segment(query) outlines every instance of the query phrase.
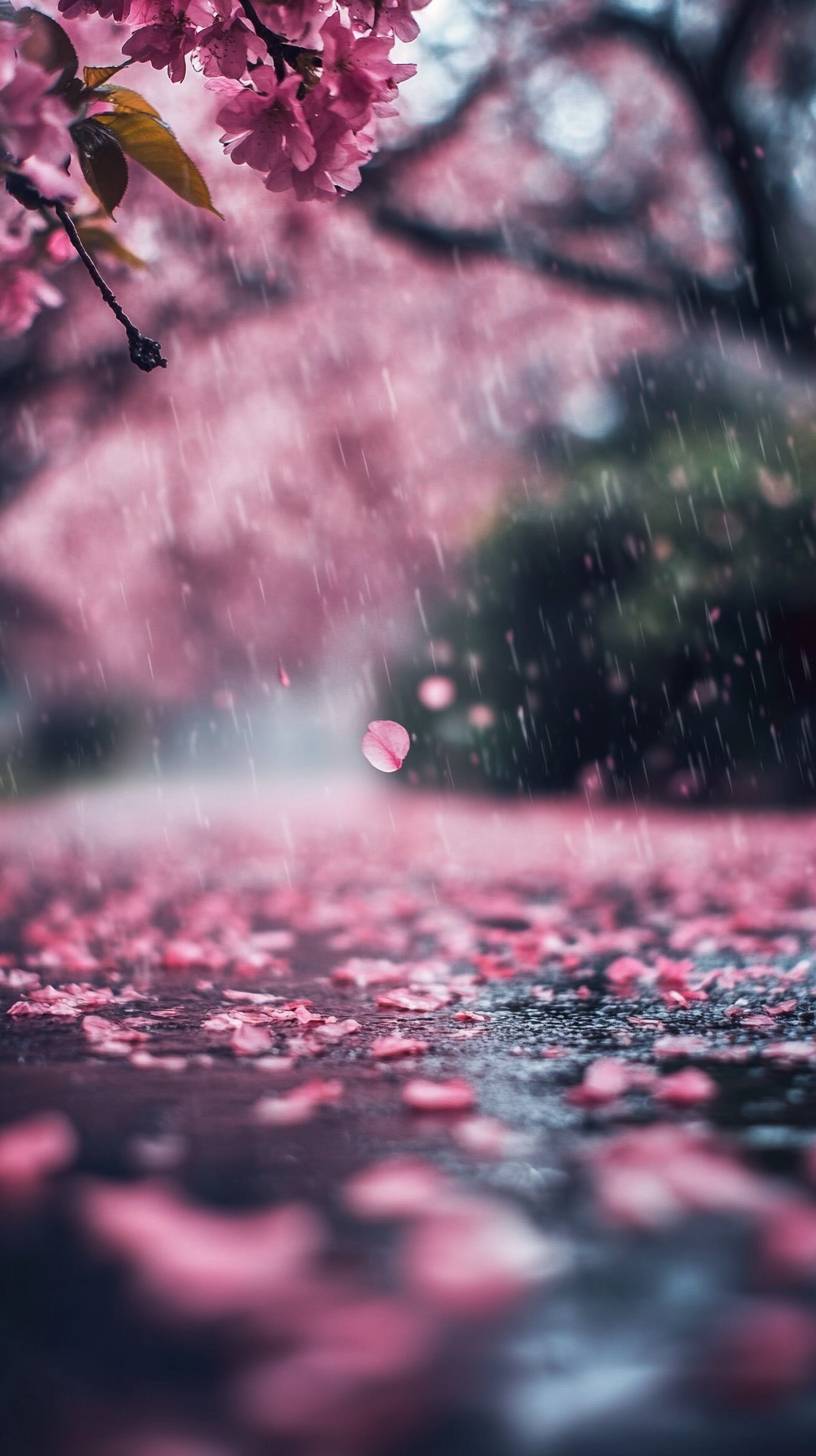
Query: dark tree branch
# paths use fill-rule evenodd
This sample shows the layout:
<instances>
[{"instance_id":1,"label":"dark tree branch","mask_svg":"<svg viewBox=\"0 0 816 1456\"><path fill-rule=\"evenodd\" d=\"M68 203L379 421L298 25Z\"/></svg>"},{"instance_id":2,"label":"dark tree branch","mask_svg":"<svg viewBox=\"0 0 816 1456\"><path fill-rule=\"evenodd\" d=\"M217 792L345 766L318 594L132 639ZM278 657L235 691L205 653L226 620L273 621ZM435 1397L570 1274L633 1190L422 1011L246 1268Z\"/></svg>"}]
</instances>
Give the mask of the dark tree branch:
<instances>
[{"instance_id":1,"label":"dark tree branch","mask_svg":"<svg viewBox=\"0 0 816 1456\"><path fill-rule=\"evenodd\" d=\"M73 220L62 202L45 198L24 174L11 172L6 175L6 188L10 195L25 208L48 215L53 211L103 299L126 332L132 362L146 373L160 367L166 367L167 360L163 357L159 343L143 334L128 317L82 242Z\"/></svg>"},{"instance_id":2,"label":"dark tree branch","mask_svg":"<svg viewBox=\"0 0 816 1456\"><path fill-rule=\"evenodd\" d=\"M532 239L515 238L498 230L446 226L414 214L406 213L388 202L371 209L370 215L375 225L421 248L430 254L442 257L481 257L503 259L563 282L582 286L601 294L642 302L671 303L674 298L674 289L640 275L634 275L587 261L582 261L548 248Z\"/></svg>"},{"instance_id":3,"label":"dark tree branch","mask_svg":"<svg viewBox=\"0 0 816 1456\"><path fill-rule=\"evenodd\" d=\"M730 302L739 312L741 325L761 334L767 344L769 327L776 333L787 353L798 352L811 359L816 352L816 326L802 312L785 276L771 213L762 158L734 100L735 85L762 16L770 14L769 0L738 0L707 60L697 63L683 50L670 24L659 25L633 13L602 10L582 26L566 29L557 39L556 46L570 49L596 39L623 40L638 46L654 58L682 90L695 111L715 167L724 175L740 218L744 256L744 282L730 294ZM792 8L801 8L806 0L789 0ZM702 279L694 280L694 287L705 289L708 285ZM719 294L720 302L729 301L729 295Z\"/></svg>"},{"instance_id":4,"label":"dark tree branch","mask_svg":"<svg viewBox=\"0 0 816 1456\"><path fill-rule=\"evenodd\" d=\"M633 273L582 260L552 249L533 239L515 238L499 230L450 227L415 214L407 213L386 202L369 210L373 224L435 257L458 260L495 258L540 274L547 278L610 300L623 300L659 309L681 323L705 329L729 323L743 336L758 336L764 348L772 344L757 317L749 284L719 285L665 260L659 274L645 272ZM809 362L816 351L816 335L811 325L806 332L789 331L785 336L786 352L791 356L800 355Z\"/></svg>"},{"instance_id":5,"label":"dark tree branch","mask_svg":"<svg viewBox=\"0 0 816 1456\"><path fill-rule=\"evenodd\" d=\"M264 43L272 61L278 81L284 80L286 73L285 67L288 63L293 69L298 70L303 57L310 57L313 65L319 60L317 53L291 43L267 26L261 19L251 0L239 0L240 5L256 34Z\"/></svg>"},{"instance_id":6,"label":"dark tree branch","mask_svg":"<svg viewBox=\"0 0 816 1456\"><path fill-rule=\"evenodd\" d=\"M708 60L707 69L711 80L716 83L717 78L731 73L734 66L744 55L763 16L769 13L768 0L736 0L732 12L724 23L720 35Z\"/></svg>"}]
</instances>

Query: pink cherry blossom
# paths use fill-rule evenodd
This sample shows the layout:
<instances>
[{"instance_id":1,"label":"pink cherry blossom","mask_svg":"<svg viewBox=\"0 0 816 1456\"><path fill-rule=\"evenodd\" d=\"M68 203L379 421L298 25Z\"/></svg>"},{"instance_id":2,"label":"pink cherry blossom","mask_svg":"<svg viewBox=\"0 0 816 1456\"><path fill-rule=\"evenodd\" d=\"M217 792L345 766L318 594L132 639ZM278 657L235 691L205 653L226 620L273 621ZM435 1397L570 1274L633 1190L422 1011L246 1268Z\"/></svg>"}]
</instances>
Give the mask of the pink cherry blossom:
<instances>
[{"instance_id":1,"label":"pink cherry blossom","mask_svg":"<svg viewBox=\"0 0 816 1456\"><path fill-rule=\"evenodd\" d=\"M319 44L320 26L326 14L331 10L333 0L284 0L284 3L268 5L264 7L264 17L266 21L275 32L304 47L316 48Z\"/></svg>"},{"instance_id":2,"label":"pink cherry blossom","mask_svg":"<svg viewBox=\"0 0 816 1456\"><path fill-rule=\"evenodd\" d=\"M296 168L284 153L279 154L277 164L268 174L265 185L271 192L281 192L291 188L299 201L330 200L338 194L354 191L360 184L360 168L369 158L374 148L373 128L354 130L346 120L325 103L325 88L318 87L304 102L304 108L315 151L314 159L308 167Z\"/></svg>"},{"instance_id":3,"label":"pink cherry blossom","mask_svg":"<svg viewBox=\"0 0 816 1456\"><path fill-rule=\"evenodd\" d=\"M56 307L61 301L61 294L38 272L33 269L0 262L0 338L12 338L21 335L28 329L43 307Z\"/></svg>"},{"instance_id":4,"label":"pink cherry blossom","mask_svg":"<svg viewBox=\"0 0 816 1456\"><path fill-rule=\"evenodd\" d=\"M21 58L17 53L21 32L15 25L4 21L0 23L0 141L2 148L17 165L35 154L41 159L56 163L65 162L70 150L67 127L70 115L66 106L59 98L48 94L56 79L39 65Z\"/></svg>"},{"instance_id":5,"label":"pink cherry blossom","mask_svg":"<svg viewBox=\"0 0 816 1456\"><path fill-rule=\"evenodd\" d=\"M219 13L211 24L197 33L196 44L204 75L208 77L220 76L233 80L238 80L245 74L248 59L257 59L266 52L263 43L240 17L226 18Z\"/></svg>"},{"instance_id":6,"label":"pink cherry blossom","mask_svg":"<svg viewBox=\"0 0 816 1456\"><path fill-rule=\"evenodd\" d=\"M419 33L419 26L413 16L413 11L424 8L431 0L382 0L376 5L373 0L338 0L348 11L351 19L357 29L369 31L378 36L393 35L405 42L415 39Z\"/></svg>"},{"instance_id":7,"label":"pink cherry blossom","mask_svg":"<svg viewBox=\"0 0 816 1456\"><path fill-rule=\"evenodd\" d=\"M264 65L253 71L253 89L238 87L217 114L217 122L224 130L222 141L233 161L239 164L244 163L261 172L277 175L282 166L302 171L310 167L317 157L315 143L304 114L303 105L298 97L301 81L298 75L290 75L283 81L279 81L272 66Z\"/></svg>"},{"instance_id":8,"label":"pink cherry blossom","mask_svg":"<svg viewBox=\"0 0 816 1456\"><path fill-rule=\"evenodd\" d=\"M365 125L372 113L384 116L392 115L398 85L415 74L417 66L390 61L391 40L357 36L336 12L325 21L321 31L322 53L322 82L331 94L334 110L355 128Z\"/></svg>"},{"instance_id":9,"label":"pink cherry blossom","mask_svg":"<svg viewBox=\"0 0 816 1456\"><path fill-rule=\"evenodd\" d=\"M97 14L102 17L121 23L128 19L134 0L59 0L59 10L67 19L74 19L87 15Z\"/></svg>"},{"instance_id":10,"label":"pink cherry blossom","mask_svg":"<svg viewBox=\"0 0 816 1456\"><path fill-rule=\"evenodd\" d=\"M410 738L406 730L402 725L391 720L375 720L370 723L362 741L362 750L365 757L370 764L382 772L391 773L400 769L410 749Z\"/></svg>"},{"instance_id":11,"label":"pink cherry blossom","mask_svg":"<svg viewBox=\"0 0 816 1456\"><path fill-rule=\"evenodd\" d=\"M186 73L186 56L197 46L199 33L188 13L192 5L197 7L197 0L159 0L150 23L134 31L123 47L123 53L136 61L148 62L156 69L167 69L171 81L182 82Z\"/></svg>"}]
</instances>

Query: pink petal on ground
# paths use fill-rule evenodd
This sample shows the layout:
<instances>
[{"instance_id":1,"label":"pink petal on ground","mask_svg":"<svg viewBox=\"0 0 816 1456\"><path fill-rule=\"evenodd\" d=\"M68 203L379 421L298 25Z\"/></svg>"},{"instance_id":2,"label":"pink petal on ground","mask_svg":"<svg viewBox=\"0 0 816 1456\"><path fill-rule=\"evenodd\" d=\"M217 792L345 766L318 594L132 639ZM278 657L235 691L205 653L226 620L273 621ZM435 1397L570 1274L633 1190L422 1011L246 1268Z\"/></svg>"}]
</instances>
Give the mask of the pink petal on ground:
<instances>
[{"instance_id":1,"label":"pink petal on ground","mask_svg":"<svg viewBox=\"0 0 816 1456\"><path fill-rule=\"evenodd\" d=\"M656 1123L648 1127L632 1128L611 1138L590 1153L600 1210L613 1224L646 1229L668 1224L691 1211L727 1212L762 1215L777 1204L770 1184L737 1161L730 1151L697 1130Z\"/></svg>"},{"instance_id":2,"label":"pink petal on ground","mask_svg":"<svg viewBox=\"0 0 816 1456\"><path fill-rule=\"evenodd\" d=\"M775 1299L743 1305L720 1326L713 1342L705 1351L704 1382L714 1386L717 1393L740 1405L765 1406L809 1384L816 1366L816 1322L811 1314L791 1303Z\"/></svg>"},{"instance_id":3,"label":"pink petal on ground","mask_svg":"<svg viewBox=\"0 0 816 1456\"><path fill-rule=\"evenodd\" d=\"M87 1239L96 1247L124 1262L140 1292L158 1307L177 1317L208 1320L264 1312L270 1308L295 1309L310 1285L323 1238L323 1224L309 1208L293 1204L248 1214L221 1214L191 1205L175 1187L145 1180L133 1185L92 1181L82 1190L77 1207Z\"/></svg>"},{"instance_id":4,"label":"pink petal on ground","mask_svg":"<svg viewBox=\"0 0 816 1456\"><path fill-rule=\"evenodd\" d=\"M405 1237L400 1260L409 1288L434 1306L455 1314L490 1314L512 1305L545 1276L552 1273L558 1262L552 1246L515 1207L490 1198L463 1198L445 1203L411 1226Z\"/></svg>"},{"instance_id":5,"label":"pink petal on ground","mask_svg":"<svg viewBox=\"0 0 816 1456\"><path fill-rule=\"evenodd\" d=\"M519 1154L529 1145L526 1135L509 1127L497 1119L487 1116L472 1116L458 1121L453 1131L453 1137L459 1146L478 1157L487 1158L498 1158L515 1153Z\"/></svg>"},{"instance_id":6,"label":"pink petal on ground","mask_svg":"<svg viewBox=\"0 0 816 1456\"><path fill-rule=\"evenodd\" d=\"M407 1375L428 1360L436 1342L436 1326L431 1316L397 1297L375 1296L326 1308L311 1307L307 1340L300 1347L254 1365L239 1375L233 1397L242 1418L288 1447L294 1438L296 1449L367 1452L378 1447L384 1414L404 1396Z\"/></svg>"},{"instance_id":7,"label":"pink petal on ground","mask_svg":"<svg viewBox=\"0 0 816 1456\"><path fill-rule=\"evenodd\" d=\"M647 980L649 975L649 969L643 962L633 956L620 956L607 966L605 973L606 980L618 994L625 995L632 994L636 985Z\"/></svg>"},{"instance_id":8,"label":"pink petal on ground","mask_svg":"<svg viewBox=\"0 0 816 1456\"><path fill-rule=\"evenodd\" d=\"M375 720L369 724L362 741L362 751L364 756L372 766L382 772L391 773L399 770L410 749L410 739L405 727L391 720Z\"/></svg>"},{"instance_id":9,"label":"pink petal on ground","mask_svg":"<svg viewBox=\"0 0 816 1456\"><path fill-rule=\"evenodd\" d=\"M414 990L409 987L401 987L377 996L377 1006L388 1009L415 1012L431 1012L442 1009L449 1004L452 998L451 992L442 987L435 990Z\"/></svg>"},{"instance_id":10,"label":"pink petal on ground","mask_svg":"<svg viewBox=\"0 0 816 1456\"><path fill-rule=\"evenodd\" d=\"M353 957L338 966L333 970L331 978L336 984L351 985L362 988L372 985L388 983L400 980L404 975L404 968L401 964L383 959L369 959Z\"/></svg>"},{"instance_id":11,"label":"pink petal on ground","mask_svg":"<svg viewBox=\"0 0 816 1456\"><path fill-rule=\"evenodd\" d=\"M319 1040L330 1044L339 1042L347 1036L356 1034L362 1030L362 1024L354 1018L339 1020L334 1017L328 1017L323 1025L316 1028L314 1034Z\"/></svg>"},{"instance_id":12,"label":"pink petal on ground","mask_svg":"<svg viewBox=\"0 0 816 1456\"><path fill-rule=\"evenodd\" d=\"M763 1224L762 1237L762 1249L765 1260L775 1274L803 1278L812 1277L816 1269L816 1206L791 1196L771 1208Z\"/></svg>"},{"instance_id":13,"label":"pink petal on ground","mask_svg":"<svg viewBox=\"0 0 816 1456\"><path fill-rule=\"evenodd\" d=\"M689 1106L708 1101L716 1097L718 1090L717 1085L708 1074L698 1068L688 1068L662 1078L655 1091L655 1095L658 1100L677 1106Z\"/></svg>"},{"instance_id":14,"label":"pink petal on ground","mask_svg":"<svg viewBox=\"0 0 816 1456\"><path fill-rule=\"evenodd\" d=\"M405 1084L402 1095L404 1103L414 1111L467 1111L475 1105L475 1095L469 1083L460 1078L454 1078L447 1081L436 1081L420 1078L413 1078Z\"/></svg>"},{"instance_id":15,"label":"pink petal on ground","mask_svg":"<svg viewBox=\"0 0 816 1456\"><path fill-rule=\"evenodd\" d=\"M396 1219L417 1216L426 1211L430 1203L437 1203L441 1197L450 1195L450 1188L444 1176L432 1166L417 1159L395 1157L383 1160L366 1168L346 1182L344 1193L344 1203L359 1218Z\"/></svg>"},{"instance_id":16,"label":"pink petal on ground","mask_svg":"<svg viewBox=\"0 0 816 1456\"><path fill-rule=\"evenodd\" d=\"M634 1064L630 1064L610 1057L597 1058L587 1067L581 1084L567 1092L568 1100L575 1105L591 1107L605 1105L615 1101L633 1088L648 1086L653 1079L650 1069Z\"/></svg>"},{"instance_id":17,"label":"pink petal on ground","mask_svg":"<svg viewBox=\"0 0 816 1456\"><path fill-rule=\"evenodd\" d=\"M370 1050L372 1056L381 1059L391 1059L421 1055L428 1051L429 1043L417 1038L407 1037L396 1033L376 1038L372 1044Z\"/></svg>"},{"instance_id":18,"label":"pink petal on ground","mask_svg":"<svg viewBox=\"0 0 816 1456\"><path fill-rule=\"evenodd\" d=\"M253 1025L241 1022L230 1034L229 1045L236 1056L254 1056L269 1052L272 1047L272 1037L267 1028L261 1025Z\"/></svg>"},{"instance_id":19,"label":"pink petal on ground","mask_svg":"<svg viewBox=\"0 0 816 1456\"><path fill-rule=\"evenodd\" d=\"M41 1185L50 1174L60 1171L72 1162L76 1154L77 1142L73 1126L61 1113L45 1113L34 1115L0 1130L0 1198L11 1201L26 1200L37 1193Z\"/></svg>"},{"instance_id":20,"label":"pink petal on ground","mask_svg":"<svg viewBox=\"0 0 816 1456\"><path fill-rule=\"evenodd\" d=\"M254 1111L255 1119L263 1123L284 1126L297 1125L308 1121L321 1106L333 1104L341 1099L343 1091L342 1083L336 1080L323 1081L315 1079L279 1096L264 1097L255 1104Z\"/></svg>"}]
</instances>

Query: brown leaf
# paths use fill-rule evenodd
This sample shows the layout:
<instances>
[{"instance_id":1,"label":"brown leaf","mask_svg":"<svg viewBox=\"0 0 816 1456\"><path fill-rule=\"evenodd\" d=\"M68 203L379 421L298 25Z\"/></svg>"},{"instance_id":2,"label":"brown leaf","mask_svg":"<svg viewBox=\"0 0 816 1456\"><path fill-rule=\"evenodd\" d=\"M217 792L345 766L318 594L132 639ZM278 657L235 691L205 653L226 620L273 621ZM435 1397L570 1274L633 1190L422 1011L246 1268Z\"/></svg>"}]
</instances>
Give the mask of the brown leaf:
<instances>
[{"instance_id":1,"label":"brown leaf","mask_svg":"<svg viewBox=\"0 0 816 1456\"><path fill-rule=\"evenodd\" d=\"M83 67L83 74L84 86L91 91L102 86L130 62L126 61L115 65L100 67Z\"/></svg>"},{"instance_id":2,"label":"brown leaf","mask_svg":"<svg viewBox=\"0 0 816 1456\"><path fill-rule=\"evenodd\" d=\"M158 111L139 93L129 88L124 87L118 86L106 86L102 88L102 95L111 102L116 111L121 111L143 113L160 119Z\"/></svg>"},{"instance_id":3,"label":"brown leaf","mask_svg":"<svg viewBox=\"0 0 816 1456\"><path fill-rule=\"evenodd\" d=\"M128 170L126 158L119 141L93 118L73 124L71 130L78 152L81 168L86 181L110 217L123 198L128 182Z\"/></svg>"},{"instance_id":4,"label":"brown leaf","mask_svg":"<svg viewBox=\"0 0 816 1456\"><path fill-rule=\"evenodd\" d=\"M118 111L97 116L94 121L103 126L114 135L124 151L183 199L193 205L221 215L213 205L206 183L196 166L183 150L169 128L157 117L140 112Z\"/></svg>"},{"instance_id":5,"label":"brown leaf","mask_svg":"<svg viewBox=\"0 0 816 1456\"><path fill-rule=\"evenodd\" d=\"M107 229L97 224L89 223L81 224L76 222L77 230L84 245L92 254L106 254L132 268L142 268L146 266L145 261L122 244L116 236Z\"/></svg>"}]
</instances>

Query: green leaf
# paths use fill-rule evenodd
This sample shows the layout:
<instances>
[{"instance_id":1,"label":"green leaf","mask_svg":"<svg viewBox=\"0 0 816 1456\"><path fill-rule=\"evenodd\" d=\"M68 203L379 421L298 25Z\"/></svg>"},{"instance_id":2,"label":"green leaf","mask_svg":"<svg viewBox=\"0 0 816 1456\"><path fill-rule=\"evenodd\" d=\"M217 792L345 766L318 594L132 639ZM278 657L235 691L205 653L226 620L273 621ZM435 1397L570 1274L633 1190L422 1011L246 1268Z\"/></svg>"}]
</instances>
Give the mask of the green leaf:
<instances>
[{"instance_id":1,"label":"green leaf","mask_svg":"<svg viewBox=\"0 0 816 1456\"><path fill-rule=\"evenodd\" d=\"M123 111L103 114L95 118L97 124L102 125L114 135L127 155L142 165L185 201L222 216L213 205L206 183L195 165L182 149L172 132L159 118L139 112Z\"/></svg>"},{"instance_id":2,"label":"green leaf","mask_svg":"<svg viewBox=\"0 0 816 1456\"><path fill-rule=\"evenodd\" d=\"M142 268L146 266L145 261L122 244L114 234L100 225L91 223L81 224L76 222L77 230L84 245L92 254L106 254L132 268Z\"/></svg>"},{"instance_id":3,"label":"green leaf","mask_svg":"<svg viewBox=\"0 0 816 1456\"><path fill-rule=\"evenodd\" d=\"M128 61L114 65L101 67L83 67L83 79L86 89L93 90L102 86L129 63Z\"/></svg>"},{"instance_id":4,"label":"green leaf","mask_svg":"<svg viewBox=\"0 0 816 1456\"><path fill-rule=\"evenodd\" d=\"M48 72L60 72L54 89L58 90L72 81L77 72L78 60L74 47L66 31L49 16L30 7L26 7L16 12L16 23L27 31L20 47L20 54L27 60L39 65Z\"/></svg>"},{"instance_id":5,"label":"green leaf","mask_svg":"<svg viewBox=\"0 0 816 1456\"><path fill-rule=\"evenodd\" d=\"M157 110L147 100L134 90L119 86L105 86L100 89L100 93L105 99L110 101L114 108L119 111L143 113L161 119Z\"/></svg>"},{"instance_id":6,"label":"green leaf","mask_svg":"<svg viewBox=\"0 0 816 1456\"><path fill-rule=\"evenodd\" d=\"M128 170L126 158L119 141L94 119L74 123L71 130L78 152L81 168L86 181L110 217L123 198L128 182Z\"/></svg>"}]
</instances>

